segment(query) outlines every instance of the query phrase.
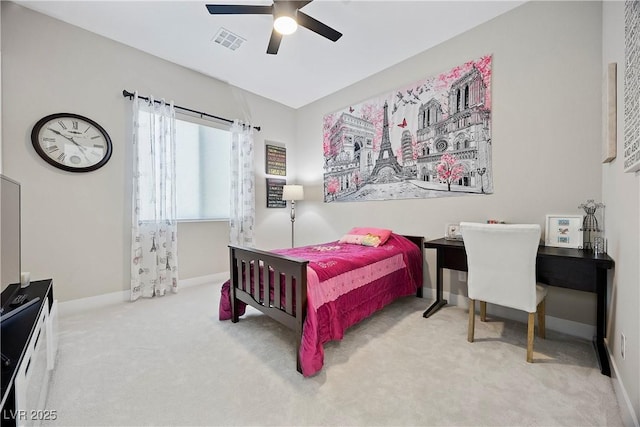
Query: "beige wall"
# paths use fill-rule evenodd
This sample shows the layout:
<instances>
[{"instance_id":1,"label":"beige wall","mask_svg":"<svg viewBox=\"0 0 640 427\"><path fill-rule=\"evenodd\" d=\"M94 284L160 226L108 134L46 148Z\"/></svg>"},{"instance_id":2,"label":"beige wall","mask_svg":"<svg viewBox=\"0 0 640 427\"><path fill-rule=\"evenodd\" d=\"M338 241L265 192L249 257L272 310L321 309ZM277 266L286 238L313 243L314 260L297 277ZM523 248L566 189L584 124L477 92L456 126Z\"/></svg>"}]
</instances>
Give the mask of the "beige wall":
<instances>
[{"instance_id":1,"label":"beige wall","mask_svg":"<svg viewBox=\"0 0 640 427\"><path fill-rule=\"evenodd\" d=\"M173 99L176 103L227 117L247 118L264 128L256 136L257 246L267 249L286 246L289 240L288 209L265 209L264 139L289 145L289 182L304 183L307 199L298 205L297 242L304 243L323 241L340 236L349 226L365 223L391 227L403 233L440 237L446 223L499 217L511 222L543 222L546 213L578 213L577 205L589 198L601 199L601 175L594 172L600 157L600 8L597 2L530 3L411 59L297 111L8 2L2 2L2 71L5 173L23 183L23 270L32 272L32 277L54 277L59 299L66 300L126 289L128 281L129 202L130 154L128 143L129 102L120 95L123 88ZM322 203L322 165L321 132L322 115L438 72L485 53L493 53L493 157L495 194L491 196L330 204ZM30 128L41 116L62 111L75 112L93 118L105 127L114 141L114 155L108 164L96 172L78 175L56 170L39 159L29 143ZM180 224L181 279L226 271L226 223L212 222ZM593 295L558 290L548 304L551 315L593 325ZM464 296L467 287L453 275L447 290Z\"/></svg>"},{"instance_id":2,"label":"beige wall","mask_svg":"<svg viewBox=\"0 0 640 427\"><path fill-rule=\"evenodd\" d=\"M294 133L293 110L200 74L9 2L2 2L2 51L3 173L22 183L22 270L31 272L32 279L54 277L56 298L63 301L125 290L129 287L130 205L131 152L129 138L131 102L122 97L122 89L138 90L140 94L171 99L177 104L225 117L251 120L263 129L256 134L256 174L264 174L264 138L291 145ZM73 174L53 168L40 159L31 145L30 133L35 122L43 116L58 112L71 112L87 116L101 124L110 135L114 146L112 158L103 168L91 173ZM224 222L179 224L180 279L185 279L228 271L228 225ZM271 230L286 232L288 214L283 209L265 213L264 179L257 179L259 225L270 221L277 225ZM288 234L264 244L268 236L259 232L257 240L267 246L286 246Z\"/></svg>"},{"instance_id":3,"label":"beige wall","mask_svg":"<svg viewBox=\"0 0 640 427\"><path fill-rule=\"evenodd\" d=\"M0 172L1 174L3 170L2 143L2 107L0 102ZM1 44L1 32L2 34L1 27L1 7L0 9L0 82L1 80L1 61L2 57ZM0 98L1 100L2 92L2 88L0 84Z\"/></svg>"},{"instance_id":4,"label":"beige wall","mask_svg":"<svg viewBox=\"0 0 640 427\"><path fill-rule=\"evenodd\" d=\"M608 253L616 260L615 272L612 276L613 287L610 291L610 298L607 334L608 347L613 359L614 373L620 380L636 414L636 426L640 417L640 317L638 308L640 304L640 173L623 173L624 119L624 72L625 68L624 49L624 1L603 2L603 47L602 72L604 77L607 65L612 62L617 62L617 112L617 156L615 160L602 166L604 204L606 205L606 218L605 229L608 240ZM621 333L626 335L626 350L625 360L621 356ZM631 419L627 419L627 424L632 425Z\"/></svg>"},{"instance_id":5,"label":"beige wall","mask_svg":"<svg viewBox=\"0 0 640 427\"><path fill-rule=\"evenodd\" d=\"M387 226L401 233L421 235L429 239L443 237L446 223L500 218L510 222L529 222L544 225L546 213L579 214L578 205L588 199L602 200L600 164L601 105L601 5L596 2L536 2L523 5L487 23L297 111L297 140L300 146L296 153L295 174L311 190L309 199L300 204L297 235L302 243L317 242L337 237L352 225ZM440 72L486 54L493 54L492 100L493 108L493 163L495 191L494 195L378 202L322 203L322 115ZM548 315L581 323L595 324L595 295L553 288L548 299ZM455 295L466 295L466 288L455 273L444 289ZM434 254L429 254L430 276L434 284Z\"/></svg>"}]
</instances>

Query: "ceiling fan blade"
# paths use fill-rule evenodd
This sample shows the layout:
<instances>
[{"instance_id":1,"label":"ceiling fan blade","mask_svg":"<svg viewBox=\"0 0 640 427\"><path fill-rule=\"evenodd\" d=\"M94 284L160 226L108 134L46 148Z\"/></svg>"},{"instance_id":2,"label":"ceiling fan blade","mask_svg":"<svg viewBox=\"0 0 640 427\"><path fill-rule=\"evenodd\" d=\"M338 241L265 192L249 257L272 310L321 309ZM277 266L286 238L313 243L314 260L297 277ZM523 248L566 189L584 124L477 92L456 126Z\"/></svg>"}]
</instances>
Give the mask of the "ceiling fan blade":
<instances>
[{"instance_id":1,"label":"ceiling fan blade","mask_svg":"<svg viewBox=\"0 0 640 427\"><path fill-rule=\"evenodd\" d=\"M273 55L277 54L283 35L278 32L274 29L272 31L267 50L266 54L273 54Z\"/></svg>"},{"instance_id":2,"label":"ceiling fan blade","mask_svg":"<svg viewBox=\"0 0 640 427\"><path fill-rule=\"evenodd\" d=\"M309 16L298 10L297 15L297 23L302 26L334 42L338 40L343 34Z\"/></svg>"},{"instance_id":3,"label":"ceiling fan blade","mask_svg":"<svg viewBox=\"0 0 640 427\"><path fill-rule=\"evenodd\" d=\"M273 14L273 6L257 5L221 5L207 4L206 6L210 14Z\"/></svg>"},{"instance_id":4,"label":"ceiling fan blade","mask_svg":"<svg viewBox=\"0 0 640 427\"><path fill-rule=\"evenodd\" d=\"M298 9L299 9L312 2L314 0L308 0L306 1L295 1L295 8ZM280 1L278 0L274 0L274 2L276 1Z\"/></svg>"}]
</instances>

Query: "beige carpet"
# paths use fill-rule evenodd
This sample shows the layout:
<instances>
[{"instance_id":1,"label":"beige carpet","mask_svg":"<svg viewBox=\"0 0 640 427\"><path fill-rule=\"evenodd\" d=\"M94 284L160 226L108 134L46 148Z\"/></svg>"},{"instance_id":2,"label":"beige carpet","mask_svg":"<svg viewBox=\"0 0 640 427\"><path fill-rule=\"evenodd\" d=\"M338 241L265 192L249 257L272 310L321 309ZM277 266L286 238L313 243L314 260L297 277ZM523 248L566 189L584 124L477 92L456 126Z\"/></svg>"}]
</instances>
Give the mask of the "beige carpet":
<instances>
[{"instance_id":1,"label":"beige carpet","mask_svg":"<svg viewBox=\"0 0 640 427\"><path fill-rule=\"evenodd\" d=\"M466 343L467 312L455 307L446 307L427 320L421 316L429 301L407 296L349 330L343 340L325 345L325 367L316 377L305 378L296 372L292 332L252 310L237 324L217 321L219 283L182 289L178 295L123 304L60 319L58 364L52 378L47 408L57 411L58 419L48 425L68 426L115 425L336 425L556 426L623 425L610 378L600 375L591 343L549 331L546 340L535 339L534 365L525 363L526 325L494 318L488 323L476 322L476 343Z\"/></svg>"}]
</instances>

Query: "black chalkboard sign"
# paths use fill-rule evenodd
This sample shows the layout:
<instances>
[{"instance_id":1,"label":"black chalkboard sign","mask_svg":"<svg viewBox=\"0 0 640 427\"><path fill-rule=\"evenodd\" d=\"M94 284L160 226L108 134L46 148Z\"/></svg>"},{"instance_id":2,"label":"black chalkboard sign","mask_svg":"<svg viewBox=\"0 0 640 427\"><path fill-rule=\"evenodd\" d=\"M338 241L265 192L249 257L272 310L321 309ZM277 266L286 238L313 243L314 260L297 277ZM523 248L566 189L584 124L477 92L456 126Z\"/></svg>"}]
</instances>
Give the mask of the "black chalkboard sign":
<instances>
[{"instance_id":1,"label":"black chalkboard sign","mask_svg":"<svg viewBox=\"0 0 640 427\"><path fill-rule=\"evenodd\" d=\"M286 183L286 179L274 178L266 178L266 191L267 208L282 208L286 207L286 201L282 199L283 187Z\"/></svg>"},{"instance_id":2,"label":"black chalkboard sign","mask_svg":"<svg viewBox=\"0 0 640 427\"><path fill-rule=\"evenodd\" d=\"M266 175L273 175L286 176L286 148L267 144L265 149L266 169Z\"/></svg>"}]
</instances>

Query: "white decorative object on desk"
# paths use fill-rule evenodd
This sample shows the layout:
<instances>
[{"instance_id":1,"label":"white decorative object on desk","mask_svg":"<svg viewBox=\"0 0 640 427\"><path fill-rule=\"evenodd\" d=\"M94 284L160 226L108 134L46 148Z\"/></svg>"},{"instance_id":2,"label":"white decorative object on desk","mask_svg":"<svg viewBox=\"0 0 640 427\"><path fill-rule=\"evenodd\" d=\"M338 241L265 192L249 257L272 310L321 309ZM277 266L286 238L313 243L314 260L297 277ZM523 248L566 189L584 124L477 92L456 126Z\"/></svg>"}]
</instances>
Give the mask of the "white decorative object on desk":
<instances>
[{"instance_id":1,"label":"white decorative object on desk","mask_svg":"<svg viewBox=\"0 0 640 427\"><path fill-rule=\"evenodd\" d=\"M25 288L29 286L30 284L30 273L28 272L22 272L20 282L21 288Z\"/></svg>"},{"instance_id":2,"label":"white decorative object on desk","mask_svg":"<svg viewBox=\"0 0 640 427\"><path fill-rule=\"evenodd\" d=\"M460 225L458 224L447 224L445 234L445 239L448 240L462 240L462 235L460 229Z\"/></svg>"},{"instance_id":3,"label":"white decorative object on desk","mask_svg":"<svg viewBox=\"0 0 640 427\"><path fill-rule=\"evenodd\" d=\"M594 254L598 255L599 254L605 254L606 252L606 248L605 239L602 237L595 237L594 240L593 244L593 248Z\"/></svg>"},{"instance_id":4,"label":"white decorative object on desk","mask_svg":"<svg viewBox=\"0 0 640 427\"><path fill-rule=\"evenodd\" d=\"M594 248L596 238L601 238L603 231L602 225L604 224L604 204L599 202L597 204L592 198L585 203L578 206L578 208L583 209L585 213L581 230L584 233L583 238L583 248L586 250L593 250Z\"/></svg>"}]
</instances>

